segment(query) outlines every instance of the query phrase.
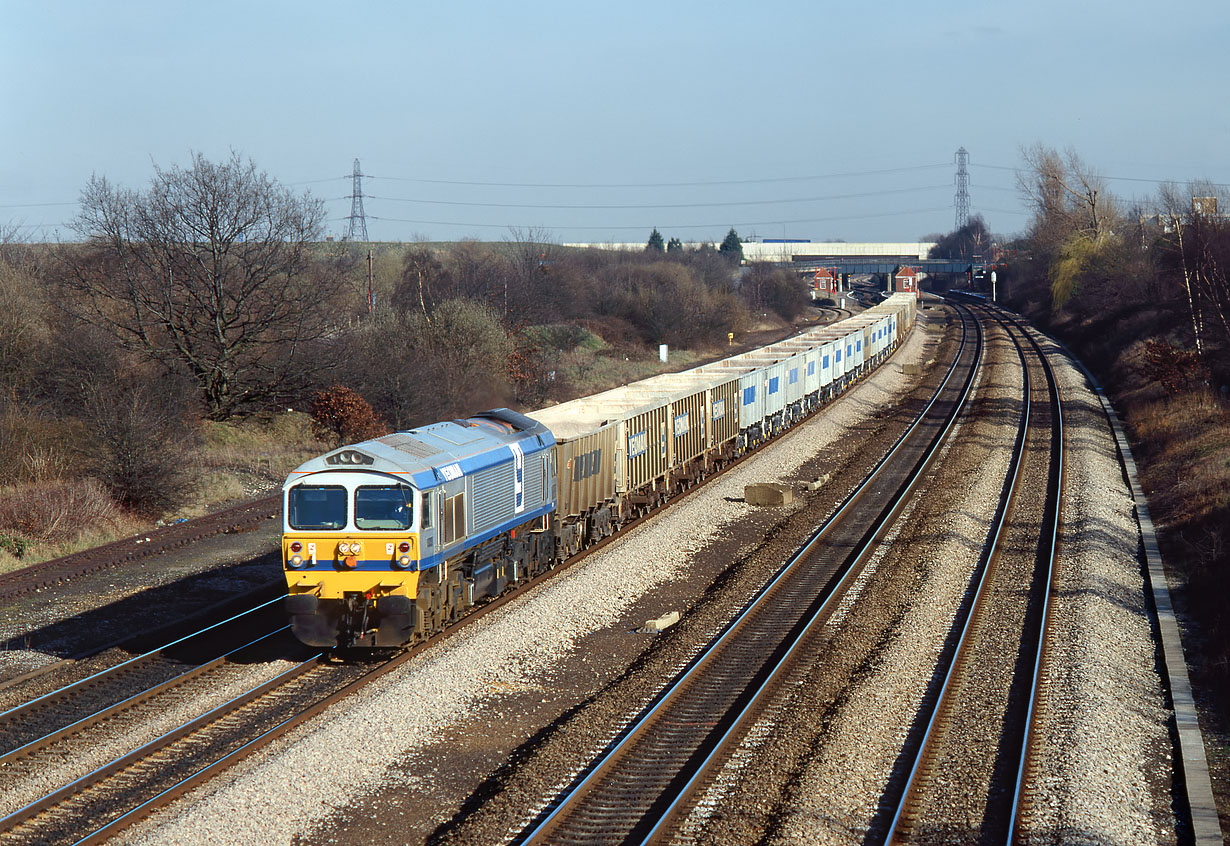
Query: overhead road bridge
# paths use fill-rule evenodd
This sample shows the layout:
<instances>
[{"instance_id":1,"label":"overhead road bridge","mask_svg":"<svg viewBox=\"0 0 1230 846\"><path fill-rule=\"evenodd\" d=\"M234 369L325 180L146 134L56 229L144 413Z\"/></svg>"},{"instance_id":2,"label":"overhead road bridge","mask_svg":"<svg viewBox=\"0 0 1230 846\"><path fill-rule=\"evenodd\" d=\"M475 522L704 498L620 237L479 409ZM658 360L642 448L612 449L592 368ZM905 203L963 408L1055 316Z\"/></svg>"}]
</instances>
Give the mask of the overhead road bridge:
<instances>
[{"instance_id":1,"label":"overhead road bridge","mask_svg":"<svg viewBox=\"0 0 1230 846\"><path fill-rule=\"evenodd\" d=\"M980 263L972 260L928 259L928 253L936 245L932 242L896 242L850 243L844 242L766 241L743 244L744 259L748 261L768 261L787 265L803 274L825 269L844 276L862 274L893 274L903 267L912 267L924 273L967 273Z\"/></svg>"},{"instance_id":2,"label":"overhead road bridge","mask_svg":"<svg viewBox=\"0 0 1230 846\"><path fill-rule=\"evenodd\" d=\"M931 242L826 242L804 241L767 241L741 244L745 261L765 261L781 263L796 263L813 258L823 258L832 262L865 260L870 258L897 259L899 264L914 265L926 258L935 244Z\"/></svg>"},{"instance_id":3,"label":"overhead road bridge","mask_svg":"<svg viewBox=\"0 0 1230 846\"><path fill-rule=\"evenodd\" d=\"M860 274L893 274L903 267L915 268L924 273L967 273L982 266L982 262L967 260L933 259L927 257L935 242L826 242L786 239L744 242L742 246L744 262L764 261L787 265L801 273L812 273L825 268L842 277ZM644 243L579 243L564 245L570 246L635 251L644 251ZM691 249L699 244L687 244Z\"/></svg>"},{"instance_id":4,"label":"overhead road bridge","mask_svg":"<svg viewBox=\"0 0 1230 846\"><path fill-rule=\"evenodd\" d=\"M845 275L868 274L892 274L906 265L928 274L937 273L967 273L980 267L982 263L970 260L936 259L921 259L896 256L885 256L839 257L824 255L800 256L791 260L790 267L801 273L813 273L824 268Z\"/></svg>"}]
</instances>

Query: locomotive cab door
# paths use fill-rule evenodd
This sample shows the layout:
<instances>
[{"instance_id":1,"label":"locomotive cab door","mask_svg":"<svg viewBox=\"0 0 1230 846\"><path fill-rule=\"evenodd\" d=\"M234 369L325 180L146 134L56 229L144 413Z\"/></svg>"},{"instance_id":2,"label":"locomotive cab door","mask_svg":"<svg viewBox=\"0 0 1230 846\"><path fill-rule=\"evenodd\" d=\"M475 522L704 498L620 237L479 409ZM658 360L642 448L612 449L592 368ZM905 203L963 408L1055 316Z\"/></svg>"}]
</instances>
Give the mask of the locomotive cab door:
<instances>
[{"instance_id":1,"label":"locomotive cab door","mask_svg":"<svg viewBox=\"0 0 1230 846\"><path fill-rule=\"evenodd\" d=\"M434 555L438 550L437 539L437 527L439 523L435 502L436 492L434 489L421 492L420 497L420 507L419 534L421 549L421 558L428 558Z\"/></svg>"}]
</instances>

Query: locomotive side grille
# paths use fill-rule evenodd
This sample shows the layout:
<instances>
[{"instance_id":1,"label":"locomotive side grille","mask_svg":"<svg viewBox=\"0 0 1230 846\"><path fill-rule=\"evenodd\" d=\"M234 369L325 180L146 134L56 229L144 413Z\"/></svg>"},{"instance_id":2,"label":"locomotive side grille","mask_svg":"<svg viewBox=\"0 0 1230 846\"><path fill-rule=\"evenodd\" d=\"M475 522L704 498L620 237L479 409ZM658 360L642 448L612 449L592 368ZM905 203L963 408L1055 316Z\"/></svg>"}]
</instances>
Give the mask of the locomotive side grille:
<instances>
[{"instance_id":1,"label":"locomotive side grille","mask_svg":"<svg viewBox=\"0 0 1230 846\"><path fill-rule=\"evenodd\" d=\"M480 472L472 476L472 532L476 534L512 518L514 514L514 466L511 461Z\"/></svg>"},{"instance_id":2,"label":"locomotive side grille","mask_svg":"<svg viewBox=\"0 0 1230 846\"><path fill-rule=\"evenodd\" d=\"M524 504L526 510L538 508L543 504L544 496L544 477L543 466L545 453L541 452L526 457L524 469Z\"/></svg>"}]
</instances>

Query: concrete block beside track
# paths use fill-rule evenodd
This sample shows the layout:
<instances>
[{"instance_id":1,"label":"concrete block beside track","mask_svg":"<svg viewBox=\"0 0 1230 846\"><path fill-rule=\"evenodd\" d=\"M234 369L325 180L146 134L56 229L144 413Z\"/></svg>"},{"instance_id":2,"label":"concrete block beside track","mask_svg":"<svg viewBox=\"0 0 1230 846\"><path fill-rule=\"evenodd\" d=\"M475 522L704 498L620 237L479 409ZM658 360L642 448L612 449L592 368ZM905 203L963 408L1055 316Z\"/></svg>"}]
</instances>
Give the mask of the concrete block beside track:
<instances>
[{"instance_id":1,"label":"concrete block beside track","mask_svg":"<svg viewBox=\"0 0 1230 846\"><path fill-rule=\"evenodd\" d=\"M807 483L807 490L811 492L817 491L830 481L831 474L825 474Z\"/></svg>"},{"instance_id":2,"label":"concrete block beside track","mask_svg":"<svg viewBox=\"0 0 1230 846\"><path fill-rule=\"evenodd\" d=\"M680 618L679 611L670 611L655 619L647 620L641 631L647 633L656 633L664 631L678 622Z\"/></svg>"},{"instance_id":3,"label":"concrete block beside track","mask_svg":"<svg viewBox=\"0 0 1230 846\"><path fill-rule=\"evenodd\" d=\"M788 485L780 483L758 483L745 486L744 499L749 505L775 507L792 504L794 496L793 489Z\"/></svg>"}]
</instances>

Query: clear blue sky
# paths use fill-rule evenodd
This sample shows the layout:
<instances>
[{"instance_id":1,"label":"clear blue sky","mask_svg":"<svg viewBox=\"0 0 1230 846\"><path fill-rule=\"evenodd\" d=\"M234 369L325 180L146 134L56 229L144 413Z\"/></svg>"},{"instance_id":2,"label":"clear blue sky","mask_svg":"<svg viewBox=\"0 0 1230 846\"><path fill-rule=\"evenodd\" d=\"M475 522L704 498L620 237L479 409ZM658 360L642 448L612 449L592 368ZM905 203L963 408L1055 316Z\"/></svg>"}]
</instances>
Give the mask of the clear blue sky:
<instances>
[{"instance_id":1,"label":"clear blue sky","mask_svg":"<svg viewBox=\"0 0 1230 846\"><path fill-rule=\"evenodd\" d=\"M744 236L908 241L953 228L954 152L963 145L971 154L971 205L997 233L1019 232L1028 221L1010 169L1020 165L1022 144L1073 148L1125 198L1153 195L1156 180L1230 182L1230 4L1223 0L1072 0L839 3L823 2L447 2L40 2L0 0L0 226L20 225L27 238L66 238L80 190L94 173L129 188L143 188L157 166L183 165L193 150L219 160L235 149L281 182L328 200L331 233L343 233L350 207L352 161L361 159L369 234L374 240L505 238L511 227L542 227L560 241L644 241L655 225L669 238L719 240L731 224Z\"/></svg>"}]
</instances>

